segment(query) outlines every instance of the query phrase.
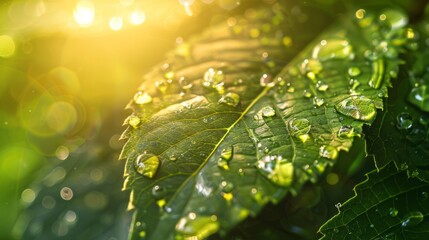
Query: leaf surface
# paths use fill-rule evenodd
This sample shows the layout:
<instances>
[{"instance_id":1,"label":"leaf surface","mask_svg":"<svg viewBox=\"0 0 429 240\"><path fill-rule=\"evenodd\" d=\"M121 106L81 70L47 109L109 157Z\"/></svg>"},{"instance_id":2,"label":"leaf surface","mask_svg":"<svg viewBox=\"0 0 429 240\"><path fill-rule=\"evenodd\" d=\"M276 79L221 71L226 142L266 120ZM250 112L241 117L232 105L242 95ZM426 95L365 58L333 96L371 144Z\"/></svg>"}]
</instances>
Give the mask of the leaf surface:
<instances>
[{"instance_id":1,"label":"leaf surface","mask_svg":"<svg viewBox=\"0 0 429 240\"><path fill-rule=\"evenodd\" d=\"M288 45L293 37L279 28L285 24L276 24L282 15L275 10L261 11L255 19L239 20L238 28L215 27L186 46L179 46L171 63L145 76L146 80L130 105L135 111L125 122L131 125L123 136L129 139L120 157L127 158L125 189L131 189L130 208L136 208L131 238L168 239L204 238L217 232L223 234L249 215L255 216L267 202L279 202L287 193L296 194L306 181L316 181L328 165L334 164L339 152L350 148L354 136L360 136L363 124L369 124L374 120L377 108L382 108L382 97L386 96L387 88L390 84L390 75L395 75L399 62L397 57L406 41L404 26L388 21L378 21L372 13L353 14L319 37L282 70L277 73L288 57L293 55ZM389 10L386 14L394 14L404 17L400 12ZM177 53L184 57L183 61L178 61ZM266 24L272 27L263 34ZM381 47L389 45L389 53ZM265 56L261 62L260 53Z\"/></svg>"}]
</instances>

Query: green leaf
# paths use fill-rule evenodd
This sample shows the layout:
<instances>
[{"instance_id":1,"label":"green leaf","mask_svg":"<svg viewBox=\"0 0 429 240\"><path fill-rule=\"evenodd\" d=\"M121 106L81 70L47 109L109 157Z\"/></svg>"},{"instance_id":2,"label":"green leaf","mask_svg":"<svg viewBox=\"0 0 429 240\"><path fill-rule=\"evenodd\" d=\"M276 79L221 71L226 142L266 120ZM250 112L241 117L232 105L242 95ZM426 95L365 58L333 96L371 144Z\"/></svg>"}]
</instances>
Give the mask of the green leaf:
<instances>
[{"instance_id":1,"label":"green leaf","mask_svg":"<svg viewBox=\"0 0 429 240\"><path fill-rule=\"evenodd\" d=\"M429 177L427 169L429 165L429 114L425 111L427 94L419 91L429 86L427 64L429 57L429 52L426 48L422 50L413 51L408 54L406 59L407 65L404 66L398 78L394 83L394 88L389 91L390 96L386 105L386 110L381 115L366 132L366 136L368 148L367 152L373 156L377 168L381 168L393 161L399 170L407 170L409 176L418 177L424 181L428 181ZM416 33L415 30L408 29L409 34L416 35L425 36L425 31L423 28L427 23L423 22ZM426 37L422 37L420 42L414 41L407 46L415 50L417 46L424 46ZM418 91L419 95L415 95Z\"/></svg>"},{"instance_id":2,"label":"green leaf","mask_svg":"<svg viewBox=\"0 0 429 240\"><path fill-rule=\"evenodd\" d=\"M130 209L135 209L131 238L167 239L204 238L217 232L223 234L249 215L255 216L267 202L279 202L288 192L295 195L307 181L315 182L328 165L333 165L341 150L348 151L355 136L360 136L363 124L369 124L374 120L377 108L382 108L382 97L386 97L391 75L395 76L399 62L397 56L407 41L406 32L403 28L408 19L398 11L388 10L383 13L389 20L378 20L380 16L360 10L346 17L312 43L278 74L279 68L293 52L289 45L296 42L293 34L281 29L282 14L276 8L266 11L258 11L254 18L237 20L239 24L232 27L218 25L188 44L179 46L166 64L145 76L145 81L129 106L135 112L124 122L130 126L123 136L128 139L120 158L127 158L124 189L131 189ZM271 58L261 62L260 53Z\"/></svg>"},{"instance_id":3,"label":"green leaf","mask_svg":"<svg viewBox=\"0 0 429 240\"><path fill-rule=\"evenodd\" d=\"M408 178L406 171L398 171L393 164L389 164L378 172L375 170L367 175L367 180L361 183L355 187L355 196L347 201L343 205L338 205L339 213L327 222L321 227L320 232L325 236L321 239L424 239L429 233L427 227L429 223L427 217L429 214L429 186L426 182L421 181L417 178Z\"/></svg>"}]
</instances>

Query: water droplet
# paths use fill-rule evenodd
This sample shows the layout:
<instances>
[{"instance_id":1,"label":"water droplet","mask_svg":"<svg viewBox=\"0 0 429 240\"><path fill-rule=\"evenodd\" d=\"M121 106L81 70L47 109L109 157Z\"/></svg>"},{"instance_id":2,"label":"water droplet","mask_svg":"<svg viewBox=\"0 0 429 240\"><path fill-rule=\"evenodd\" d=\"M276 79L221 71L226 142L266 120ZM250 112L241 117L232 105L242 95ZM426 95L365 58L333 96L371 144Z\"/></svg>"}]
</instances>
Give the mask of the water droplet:
<instances>
[{"instance_id":1,"label":"water droplet","mask_svg":"<svg viewBox=\"0 0 429 240\"><path fill-rule=\"evenodd\" d=\"M411 91L409 95L409 100L411 103L419 108L424 111L429 111L429 93L427 85L421 85L411 89Z\"/></svg>"},{"instance_id":2,"label":"water droplet","mask_svg":"<svg viewBox=\"0 0 429 240\"><path fill-rule=\"evenodd\" d=\"M396 217L397 216L399 211L395 208L390 208L389 211L389 215L393 217Z\"/></svg>"},{"instance_id":3,"label":"water droplet","mask_svg":"<svg viewBox=\"0 0 429 240\"><path fill-rule=\"evenodd\" d=\"M336 104L335 107L337 111L346 116L348 116L353 118L357 120L366 121L372 121L375 117L376 113L376 109L374 103L368 98L363 96L357 97L359 96L351 96Z\"/></svg>"},{"instance_id":4,"label":"water droplet","mask_svg":"<svg viewBox=\"0 0 429 240\"><path fill-rule=\"evenodd\" d=\"M213 234L217 232L219 228L219 223L215 215L209 216L198 216L194 213L189 213L186 217L182 217L178 222L175 227L177 233L186 239L204 239Z\"/></svg>"},{"instance_id":5,"label":"water droplet","mask_svg":"<svg viewBox=\"0 0 429 240\"><path fill-rule=\"evenodd\" d=\"M395 30L403 27L407 25L408 23L408 17L403 13L397 10L391 9L387 9L389 10L385 10L383 14L385 17L381 17L382 20L384 18L383 22L384 21L389 24L392 30Z\"/></svg>"},{"instance_id":6,"label":"water droplet","mask_svg":"<svg viewBox=\"0 0 429 240\"><path fill-rule=\"evenodd\" d=\"M193 84L192 81L191 81L188 79L182 76L183 77L180 77L178 81L179 81L179 84L182 89L186 90L192 88Z\"/></svg>"},{"instance_id":7,"label":"water droplet","mask_svg":"<svg viewBox=\"0 0 429 240\"><path fill-rule=\"evenodd\" d=\"M326 84L320 81L318 81L316 85L316 89L319 91L323 92L327 91L329 87L328 84Z\"/></svg>"},{"instance_id":8,"label":"water droplet","mask_svg":"<svg viewBox=\"0 0 429 240\"><path fill-rule=\"evenodd\" d=\"M312 97L312 93L308 90L304 90L303 92L303 96L307 98L308 98Z\"/></svg>"},{"instance_id":9,"label":"water droplet","mask_svg":"<svg viewBox=\"0 0 429 240\"><path fill-rule=\"evenodd\" d=\"M141 121L139 117L134 115L131 115L128 119L128 124L134 128L136 128L140 125Z\"/></svg>"},{"instance_id":10,"label":"water droplet","mask_svg":"<svg viewBox=\"0 0 429 240\"><path fill-rule=\"evenodd\" d=\"M323 67L319 60L315 59L305 59L301 65L301 70L302 74L306 75L308 78L314 81L315 81L316 77L316 75L320 73L323 69Z\"/></svg>"},{"instance_id":11,"label":"water droplet","mask_svg":"<svg viewBox=\"0 0 429 240\"><path fill-rule=\"evenodd\" d=\"M155 185L152 189L152 195L154 198L158 200L164 198L167 192L166 188L162 187L158 185Z\"/></svg>"},{"instance_id":12,"label":"water droplet","mask_svg":"<svg viewBox=\"0 0 429 240\"><path fill-rule=\"evenodd\" d=\"M137 158L134 165L138 173L149 178L153 178L156 173L159 166L160 162L158 157L152 154L142 154L137 157Z\"/></svg>"},{"instance_id":13,"label":"water droplet","mask_svg":"<svg viewBox=\"0 0 429 240\"><path fill-rule=\"evenodd\" d=\"M306 119L302 118L296 119L298 118L292 118L288 123L288 127L290 134L291 135L295 137L299 137L299 136L307 134L310 132L311 126L310 122Z\"/></svg>"},{"instance_id":14,"label":"water droplet","mask_svg":"<svg viewBox=\"0 0 429 240\"><path fill-rule=\"evenodd\" d=\"M320 156L325 158L334 160L335 159L338 157L338 153L337 149L333 146L329 145L325 145L320 147L319 154Z\"/></svg>"},{"instance_id":15,"label":"water droplet","mask_svg":"<svg viewBox=\"0 0 429 240\"><path fill-rule=\"evenodd\" d=\"M230 92L220 98L218 102L222 104L225 104L230 106L235 107L237 106L240 100L240 96L238 94L231 92Z\"/></svg>"},{"instance_id":16,"label":"water droplet","mask_svg":"<svg viewBox=\"0 0 429 240\"><path fill-rule=\"evenodd\" d=\"M338 137L343 138L351 138L355 136L356 135L354 131L354 129L353 127L349 125L344 125L346 126L341 126L337 133Z\"/></svg>"},{"instance_id":17,"label":"water droplet","mask_svg":"<svg viewBox=\"0 0 429 240\"><path fill-rule=\"evenodd\" d=\"M152 98L148 93L140 91L138 91L134 96L134 101L136 104L141 105L146 104L152 102Z\"/></svg>"},{"instance_id":18,"label":"water droplet","mask_svg":"<svg viewBox=\"0 0 429 240\"><path fill-rule=\"evenodd\" d=\"M260 79L260 85L263 87L273 87L275 84L275 82L270 74L263 74Z\"/></svg>"},{"instance_id":19,"label":"water droplet","mask_svg":"<svg viewBox=\"0 0 429 240\"><path fill-rule=\"evenodd\" d=\"M396 125L399 130L409 130L412 128L413 124L413 120L411 116L408 112L403 112L399 114L398 115L396 119L397 121Z\"/></svg>"},{"instance_id":20,"label":"water droplet","mask_svg":"<svg viewBox=\"0 0 429 240\"><path fill-rule=\"evenodd\" d=\"M222 181L221 184L222 191L225 193L231 193L234 187L233 183L225 181Z\"/></svg>"},{"instance_id":21,"label":"water droplet","mask_svg":"<svg viewBox=\"0 0 429 240\"><path fill-rule=\"evenodd\" d=\"M361 74L361 70L357 67L351 67L349 68L348 69L348 75L351 77L356 77L360 75Z\"/></svg>"},{"instance_id":22,"label":"water droplet","mask_svg":"<svg viewBox=\"0 0 429 240\"><path fill-rule=\"evenodd\" d=\"M424 217L424 215L419 211L413 211L409 213L408 213L404 219L401 224L402 227L410 227L415 226L423 221Z\"/></svg>"},{"instance_id":23,"label":"water droplet","mask_svg":"<svg viewBox=\"0 0 429 240\"><path fill-rule=\"evenodd\" d=\"M266 106L262 108L258 113L258 115L260 115L264 117L272 117L276 115L276 113L273 107L269 106Z\"/></svg>"},{"instance_id":24,"label":"water droplet","mask_svg":"<svg viewBox=\"0 0 429 240\"><path fill-rule=\"evenodd\" d=\"M222 71L218 70L214 70L213 68L209 68L205 73L203 79L203 86L207 87L218 88L219 85L223 85L224 77L224 75Z\"/></svg>"},{"instance_id":25,"label":"water droplet","mask_svg":"<svg viewBox=\"0 0 429 240\"><path fill-rule=\"evenodd\" d=\"M317 107L318 107L322 106L325 102L324 99L316 96L316 97L313 98L313 105Z\"/></svg>"},{"instance_id":26,"label":"water droplet","mask_svg":"<svg viewBox=\"0 0 429 240\"><path fill-rule=\"evenodd\" d=\"M173 154L169 156L169 160L174 161L178 160L177 159L177 157Z\"/></svg>"},{"instance_id":27,"label":"water droplet","mask_svg":"<svg viewBox=\"0 0 429 240\"><path fill-rule=\"evenodd\" d=\"M233 147L226 147L228 148L224 148L221 152L221 158L226 160L230 160L232 158L233 152Z\"/></svg>"},{"instance_id":28,"label":"water droplet","mask_svg":"<svg viewBox=\"0 0 429 240\"><path fill-rule=\"evenodd\" d=\"M384 62L383 58L378 58L377 60L373 60L371 64L372 66L372 74L370 79L368 83L370 87L377 89L380 88L381 85L383 81L384 69Z\"/></svg>"},{"instance_id":29,"label":"water droplet","mask_svg":"<svg viewBox=\"0 0 429 240\"><path fill-rule=\"evenodd\" d=\"M335 39L322 40L313 50L312 57L315 59L320 59L321 61L325 61L331 59L344 59L349 57L352 53L352 47L346 39L338 38L333 38Z\"/></svg>"},{"instance_id":30,"label":"water droplet","mask_svg":"<svg viewBox=\"0 0 429 240\"><path fill-rule=\"evenodd\" d=\"M169 84L168 80L164 79L162 79L155 82L156 89L157 88L161 93L165 93L169 85Z\"/></svg>"},{"instance_id":31,"label":"water droplet","mask_svg":"<svg viewBox=\"0 0 429 240\"><path fill-rule=\"evenodd\" d=\"M269 179L273 183L277 185L285 187L290 185L292 183L293 177L294 168L293 163L287 161L280 156L271 156L267 155L258 161L256 165L260 173Z\"/></svg>"},{"instance_id":32,"label":"water droplet","mask_svg":"<svg viewBox=\"0 0 429 240\"><path fill-rule=\"evenodd\" d=\"M67 187L63 187L60 192L60 194L61 198L67 201L72 199L73 197L73 192L71 188Z\"/></svg>"}]
</instances>

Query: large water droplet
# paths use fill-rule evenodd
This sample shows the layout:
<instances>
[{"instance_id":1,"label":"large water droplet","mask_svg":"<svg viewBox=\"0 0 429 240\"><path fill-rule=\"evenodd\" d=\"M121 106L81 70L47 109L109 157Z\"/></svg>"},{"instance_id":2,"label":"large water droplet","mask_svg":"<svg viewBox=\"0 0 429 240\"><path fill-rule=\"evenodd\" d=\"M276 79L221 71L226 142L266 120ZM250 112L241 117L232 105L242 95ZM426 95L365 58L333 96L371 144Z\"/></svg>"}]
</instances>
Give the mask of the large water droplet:
<instances>
[{"instance_id":1,"label":"large water droplet","mask_svg":"<svg viewBox=\"0 0 429 240\"><path fill-rule=\"evenodd\" d=\"M374 104L372 100L366 97L362 96L358 97L359 96L351 96L336 104L335 107L337 111L346 116L352 117L353 118L357 120L366 121L372 121L374 118L376 114L376 109Z\"/></svg>"},{"instance_id":2,"label":"large water droplet","mask_svg":"<svg viewBox=\"0 0 429 240\"><path fill-rule=\"evenodd\" d=\"M152 102L152 98L148 93L140 91L138 91L134 96L134 101L136 104L141 105L146 104Z\"/></svg>"},{"instance_id":3,"label":"large water droplet","mask_svg":"<svg viewBox=\"0 0 429 240\"><path fill-rule=\"evenodd\" d=\"M273 107L269 106L267 106L263 107L259 112L258 115L260 114L261 116L266 117L272 117L276 115L276 113Z\"/></svg>"},{"instance_id":4,"label":"large water droplet","mask_svg":"<svg viewBox=\"0 0 429 240\"><path fill-rule=\"evenodd\" d=\"M204 239L213 234L217 232L219 228L219 223L215 215L209 216L198 216L194 213L190 212L186 217L182 217L178 222L175 227L176 231L182 238L178 239Z\"/></svg>"},{"instance_id":5,"label":"large water droplet","mask_svg":"<svg viewBox=\"0 0 429 240\"><path fill-rule=\"evenodd\" d=\"M350 57L352 53L352 47L346 39L338 38L332 38L334 39L322 40L313 50L312 57L316 59L321 59L319 60L323 61L331 59L342 59Z\"/></svg>"},{"instance_id":6,"label":"large water droplet","mask_svg":"<svg viewBox=\"0 0 429 240\"><path fill-rule=\"evenodd\" d=\"M302 118L292 118L288 123L288 128L291 136L298 137L302 135L308 134L311 128L311 124L310 124L309 120Z\"/></svg>"},{"instance_id":7,"label":"large water droplet","mask_svg":"<svg viewBox=\"0 0 429 240\"><path fill-rule=\"evenodd\" d=\"M237 106L240 100L240 96L238 94L231 92L230 92L220 98L218 102L222 104L225 104L230 106L235 107Z\"/></svg>"},{"instance_id":8,"label":"large water droplet","mask_svg":"<svg viewBox=\"0 0 429 240\"><path fill-rule=\"evenodd\" d=\"M411 103L419 108L424 111L429 111L429 93L427 85L420 85L420 86L412 88L412 89L409 95L409 100Z\"/></svg>"},{"instance_id":9,"label":"large water droplet","mask_svg":"<svg viewBox=\"0 0 429 240\"><path fill-rule=\"evenodd\" d=\"M277 185L285 187L291 185L293 178L293 172L294 168L293 163L289 162L285 160L280 156L271 156L267 155L258 161L256 165L261 174L268 178L271 182Z\"/></svg>"},{"instance_id":10,"label":"large water droplet","mask_svg":"<svg viewBox=\"0 0 429 240\"><path fill-rule=\"evenodd\" d=\"M156 173L159 166L160 162L158 157L152 154L142 154L137 157L137 158L134 165L138 173L149 178L153 178Z\"/></svg>"},{"instance_id":11,"label":"large water droplet","mask_svg":"<svg viewBox=\"0 0 429 240\"><path fill-rule=\"evenodd\" d=\"M398 114L396 120L397 118L397 123L396 125L399 130L409 130L412 128L413 124L413 120L410 114L406 112L401 112L403 113Z\"/></svg>"},{"instance_id":12,"label":"large water droplet","mask_svg":"<svg viewBox=\"0 0 429 240\"><path fill-rule=\"evenodd\" d=\"M409 213L408 213L404 219L401 224L402 227L410 227L415 226L423 221L424 217L424 215L419 211L413 211Z\"/></svg>"},{"instance_id":13,"label":"large water droplet","mask_svg":"<svg viewBox=\"0 0 429 240\"><path fill-rule=\"evenodd\" d=\"M325 145L320 147L319 154L320 156L325 158L334 160L335 159L338 157L338 150L333 146L329 145Z\"/></svg>"}]
</instances>

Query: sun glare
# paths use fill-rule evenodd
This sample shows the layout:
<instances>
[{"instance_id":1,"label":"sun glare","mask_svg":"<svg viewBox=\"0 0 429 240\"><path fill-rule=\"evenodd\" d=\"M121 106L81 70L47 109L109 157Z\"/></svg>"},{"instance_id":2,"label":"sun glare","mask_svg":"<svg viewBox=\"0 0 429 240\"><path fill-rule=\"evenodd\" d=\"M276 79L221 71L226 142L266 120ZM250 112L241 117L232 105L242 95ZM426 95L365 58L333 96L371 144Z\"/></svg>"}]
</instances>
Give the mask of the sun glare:
<instances>
[{"instance_id":1,"label":"sun glare","mask_svg":"<svg viewBox=\"0 0 429 240\"><path fill-rule=\"evenodd\" d=\"M95 12L93 3L89 1L79 1L77 4L75 9L73 13L75 21L82 27L86 27L91 25L93 22L95 16Z\"/></svg>"}]
</instances>

